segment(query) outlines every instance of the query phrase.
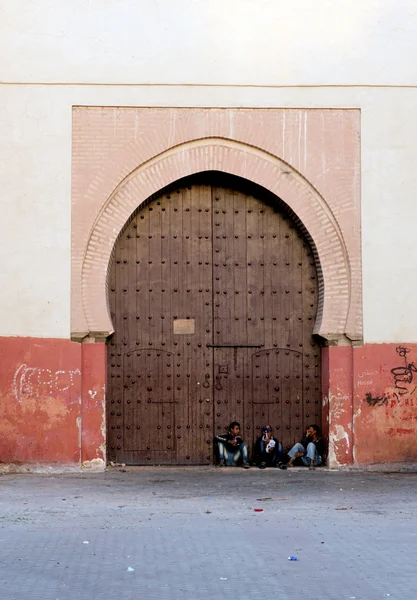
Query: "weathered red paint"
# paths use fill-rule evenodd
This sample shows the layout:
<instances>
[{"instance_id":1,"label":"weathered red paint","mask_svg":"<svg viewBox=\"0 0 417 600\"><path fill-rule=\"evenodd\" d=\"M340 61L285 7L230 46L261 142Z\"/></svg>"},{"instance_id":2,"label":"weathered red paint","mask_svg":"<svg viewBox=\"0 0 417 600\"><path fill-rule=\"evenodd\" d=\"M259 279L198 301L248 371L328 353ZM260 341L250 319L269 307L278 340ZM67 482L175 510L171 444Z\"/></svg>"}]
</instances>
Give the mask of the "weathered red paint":
<instances>
[{"instance_id":1,"label":"weathered red paint","mask_svg":"<svg viewBox=\"0 0 417 600\"><path fill-rule=\"evenodd\" d=\"M387 430L388 435L397 434L413 434L414 432L414 430L413 429L395 428L391 428Z\"/></svg>"},{"instance_id":2,"label":"weathered red paint","mask_svg":"<svg viewBox=\"0 0 417 600\"><path fill-rule=\"evenodd\" d=\"M107 356L105 343L88 343L82 345L82 414L81 422L82 426L81 445L81 458L83 465L88 461L98 459L105 460L105 396L106 366Z\"/></svg>"},{"instance_id":3,"label":"weathered red paint","mask_svg":"<svg viewBox=\"0 0 417 600\"><path fill-rule=\"evenodd\" d=\"M80 416L81 378L81 346L66 340L2 337L0 341L1 347L0 376L0 463L18 463L35 462L78 463L80 459L78 424L77 420Z\"/></svg>"},{"instance_id":4,"label":"weathered red paint","mask_svg":"<svg viewBox=\"0 0 417 600\"><path fill-rule=\"evenodd\" d=\"M354 403L355 462L360 464L375 463L417 461L417 373L412 365L417 364L417 344L368 344L361 348L355 348L353 377L355 390ZM405 356L400 356L400 348L404 348L408 351Z\"/></svg>"},{"instance_id":5,"label":"weathered red paint","mask_svg":"<svg viewBox=\"0 0 417 600\"><path fill-rule=\"evenodd\" d=\"M322 430L323 436L325 440L329 440L329 404L328 400L329 394L329 348L327 347L322 349L321 371L322 381L322 397L323 401L322 406Z\"/></svg>"},{"instance_id":6,"label":"weathered red paint","mask_svg":"<svg viewBox=\"0 0 417 600\"><path fill-rule=\"evenodd\" d=\"M67 340L22 338L0 338L1 349L0 376L0 463L48 463L90 465L93 460L102 465L105 460L105 409L106 347L104 343L77 344ZM406 350L396 344L368 344L363 347L329 347L322 350L323 430L329 439L329 462L331 466L342 465L417 461L417 359L417 344L406 344Z\"/></svg>"},{"instance_id":7,"label":"weathered red paint","mask_svg":"<svg viewBox=\"0 0 417 600\"><path fill-rule=\"evenodd\" d=\"M92 460L105 458L104 406L105 400L106 352L105 343L81 344L73 343L68 340L24 338L0 338L2 359L0 363L0 463L40 463L85 464Z\"/></svg>"},{"instance_id":8,"label":"weathered red paint","mask_svg":"<svg viewBox=\"0 0 417 600\"><path fill-rule=\"evenodd\" d=\"M349 347L328 347L323 350L323 362L326 362L327 382L326 388L327 394L323 403L328 403L329 458L330 466L341 465L349 465L353 463L353 394L352 379L353 349Z\"/></svg>"},{"instance_id":9,"label":"weathered red paint","mask_svg":"<svg viewBox=\"0 0 417 600\"><path fill-rule=\"evenodd\" d=\"M367 344L362 347L331 347L323 349L323 381L324 405L328 402L329 420L329 461L332 466L350 464L364 464L413 461L417 460L417 366L414 372L414 364L417 364L417 344L408 344L401 346L394 344ZM404 353L403 346L407 351L405 356L399 356Z\"/></svg>"}]
</instances>

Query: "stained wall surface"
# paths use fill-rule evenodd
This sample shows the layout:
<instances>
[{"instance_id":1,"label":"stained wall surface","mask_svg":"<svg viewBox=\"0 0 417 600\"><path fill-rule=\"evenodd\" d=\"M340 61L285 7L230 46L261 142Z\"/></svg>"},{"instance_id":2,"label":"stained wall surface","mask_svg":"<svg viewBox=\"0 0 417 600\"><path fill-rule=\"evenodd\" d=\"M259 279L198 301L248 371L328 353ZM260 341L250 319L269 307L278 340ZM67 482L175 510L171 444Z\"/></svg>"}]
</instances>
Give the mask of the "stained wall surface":
<instances>
[{"instance_id":1,"label":"stained wall surface","mask_svg":"<svg viewBox=\"0 0 417 600\"><path fill-rule=\"evenodd\" d=\"M36 338L5 337L0 339L2 358L0 362L0 463L23 464L54 464L91 467L104 465L105 455L105 436L104 423L105 401L105 343L80 345L67 340Z\"/></svg>"},{"instance_id":2,"label":"stained wall surface","mask_svg":"<svg viewBox=\"0 0 417 600\"><path fill-rule=\"evenodd\" d=\"M327 348L323 350L324 367L328 372L329 387L324 389L324 411L328 413L329 462L333 466L340 466L352 464L363 465L372 463L417 462L416 436L417 432L417 377L417 348L415 344L368 344L360 348Z\"/></svg>"}]
</instances>

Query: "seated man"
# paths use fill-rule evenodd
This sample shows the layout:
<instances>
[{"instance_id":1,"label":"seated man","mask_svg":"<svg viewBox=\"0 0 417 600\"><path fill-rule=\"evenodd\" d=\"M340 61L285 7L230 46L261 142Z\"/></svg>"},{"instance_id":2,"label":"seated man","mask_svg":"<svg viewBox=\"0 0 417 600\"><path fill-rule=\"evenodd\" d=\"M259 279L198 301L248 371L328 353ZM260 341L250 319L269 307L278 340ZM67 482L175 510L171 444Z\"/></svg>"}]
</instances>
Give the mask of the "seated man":
<instances>
[{"instance_id":1,"label":"seated man","mask_svg":"<svg viewBox=\"0 0 417 600\"><path fill-rule=\"evenodd\" d=\"M324 447L324 442L320 434L320 428L314 424L308 427L306 433L306 438L303 439L303 443L296 443L288 453L289 461L288 465L291 467L294 466L294 461L300 458L303 465L308 466L311 470L323 463Z\"/></svg>"},{"instance_id":2,"label":"seated man","mask_svg":"<svg viewBox=\"0 0 417 600\"><path fill-rule=\"evenodd\" d=\"M271 466L275 467L278 466L278 462L281 458L282 452L282 446L276 438L272 436L272 427L269 425L265 425L262 429L262 436L258 437L255 443L255 453L254 462L258 465L261 470Z\"/></svg>"},{"instance_id":3,"label":"seated man","mask_svg":"<svg viewBox=\"0 0 417 600\"><path fill-rule=\"evenodd\" d=\"M244 467L242 468L249 469L248 454L248 450L247 445L240 436L240 424L234 420L229 426L228 432L225 434L216 436L215 439L217 441L218 449L219 467L230 466L236 466L241 459Z\"/></svg>"}]
</instances>

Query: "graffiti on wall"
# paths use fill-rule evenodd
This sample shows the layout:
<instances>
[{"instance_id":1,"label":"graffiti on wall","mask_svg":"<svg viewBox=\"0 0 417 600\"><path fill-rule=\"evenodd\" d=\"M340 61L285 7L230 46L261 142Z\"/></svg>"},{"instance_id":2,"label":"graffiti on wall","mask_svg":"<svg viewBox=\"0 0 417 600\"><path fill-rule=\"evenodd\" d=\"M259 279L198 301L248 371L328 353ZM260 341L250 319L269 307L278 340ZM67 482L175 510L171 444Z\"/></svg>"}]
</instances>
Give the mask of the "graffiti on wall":
<instances>
[{"instance_id":1,"label":"graffiti on wall","mask_svg":"<svg viewBox=\"0 0 417 600\"><path fill-rule=\"evenodd\" d=\"M13 391L16 399L20 404L25 400L38 397L54 397L58 395L66 397L69 404L73 404L79 401L79 393L81 372L79 369L71 370L58 370L54 371L47 368L29 367L25 364L21 364L18 368L15 373L13 381Z\"/></svg>"},{"instance_id":2,"label":"graffiti on wall","mask_svg":"<svg viewBox=\"0 0 417 600\"><path fill-rule=\"evenodd\" d=\"M403 363L391 369L391 373L393 378L393 393L384 393L380 395L374 395L370 392L365 394L365 401L372 407L385 405L394 398L399 403L401 399L411 397L417 389L417 367L414 362L409 362L407 356L411 351L404 346L398 346L396 349L397 354L403 359Z\"/></svg>"},{"instance_id":3,"label":"graffiti on wall","mask_svg":"<svg viewBox=\"0 0 417 600\"><path fill-rule=\"evenodd\" d=\"M367 392L365 395L365 400L368 404L368 405L373 407L376 406L381 406L388 403L390 397L386 394L379 395L373 396L371 392Z\"/></svg>"},{"instance_id":4,"label":"graffiti on wall","mask_svg":"<svg viewBox=\"0 0 417 600\"><path fill-rule=\"evenodd\" d=\"M414 373L417 373L417 368L414 362L409 362L407 359L407 354L409 354L410 350L403 346L398 346L396 350L398 354L403 360L403 364L392 369L391 372L393 375L395 387L395 395L400 399L399 397L407 395L412 395L415 391L417 387L417 380Z\"/></svg>"}]
</instances>

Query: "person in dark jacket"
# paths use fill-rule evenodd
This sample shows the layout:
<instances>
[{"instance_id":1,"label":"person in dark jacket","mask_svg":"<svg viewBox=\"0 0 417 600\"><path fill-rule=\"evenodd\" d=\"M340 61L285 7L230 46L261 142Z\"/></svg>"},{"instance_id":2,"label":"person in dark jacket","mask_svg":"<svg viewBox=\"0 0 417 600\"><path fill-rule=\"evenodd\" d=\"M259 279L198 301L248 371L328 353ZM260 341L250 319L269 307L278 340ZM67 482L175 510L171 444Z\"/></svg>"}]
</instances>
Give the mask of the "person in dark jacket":
<instances>
[{"instance_id":1,"label":"person in dark jacket","mask_svg":"<svg viewBox=\"0 0 417 600\"><path fill-rule=\"evenodd\" d=\"M235 422L230 423L228 431L226 434L216 436L215 439L217 443L219 463L219 467L230 466L237 466L238 462L242 462L242 466L246 469L250 468L248 460L248 451L247 444L245 443L240 435L240 425L236 420Z\"/></svg>"},{"instance_id":2,"label":"person in dark jacket","mask_svg":"<svg viewBox=\"0 0 417 600\"><path fill-rule=\"evenodd\" d=\"M311 469L313 469L317 466L323 464L324 449L324 442L321 437L320 428L315 424L308 426L304 443L296 443L288 453L289 461L288 466L293 467L295 460L300 459L303 465L307 466Z\"/></svg>"},{"instance_id":3,"label":"person in dark jacket","mask_svg":"<svg viewBox=\"0 0 417 600\"><path fill-rule=\"evenodd\" d=\"M260 469L264 469L267 467L277 467L282 455L282 447L277 438L273 437L272 432L272 427L269 425L265 425L262 429L262 436L258 437L255 443L255 453L254 460L255 464L259 466Z\"/></svg>"}]
</instances>

